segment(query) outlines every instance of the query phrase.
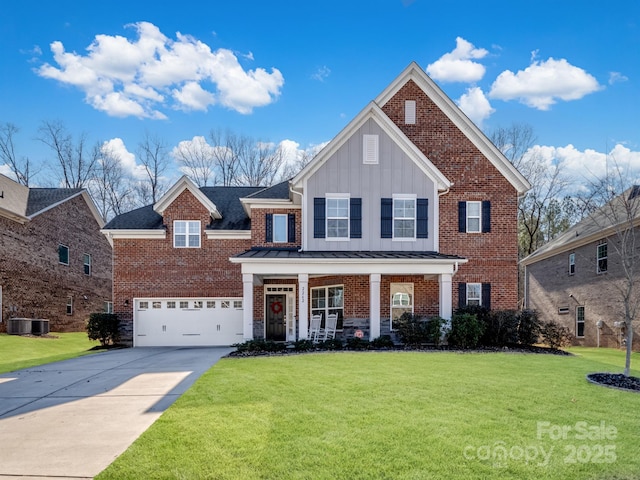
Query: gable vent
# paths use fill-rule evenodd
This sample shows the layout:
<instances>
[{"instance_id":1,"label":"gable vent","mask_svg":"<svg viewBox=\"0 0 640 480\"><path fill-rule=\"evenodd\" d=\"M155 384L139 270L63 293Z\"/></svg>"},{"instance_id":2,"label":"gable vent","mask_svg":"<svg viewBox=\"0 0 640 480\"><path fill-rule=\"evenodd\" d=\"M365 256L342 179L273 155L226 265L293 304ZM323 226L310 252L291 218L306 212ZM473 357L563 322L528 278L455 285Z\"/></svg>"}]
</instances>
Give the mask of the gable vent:
<instances>
[{"instance_id":1,"label":"gable vent","mask_svg":"<svg viewBox=\"0 0 640 480\"><path fill-rule=\"evenodd\" d=\"M378 135L364 134L363 137L363 164L379 164L379 140Z\"/></svg>"},{"instance_id":2,"label":"gable vent","mask_svg":"<svg viewBox=\"0 0 640 480\"><path fill-rule=\"evenodd\" d=\"M416 123L416 100L405 100L405 124L412 125Z\"/></svg>"}]
</instances>

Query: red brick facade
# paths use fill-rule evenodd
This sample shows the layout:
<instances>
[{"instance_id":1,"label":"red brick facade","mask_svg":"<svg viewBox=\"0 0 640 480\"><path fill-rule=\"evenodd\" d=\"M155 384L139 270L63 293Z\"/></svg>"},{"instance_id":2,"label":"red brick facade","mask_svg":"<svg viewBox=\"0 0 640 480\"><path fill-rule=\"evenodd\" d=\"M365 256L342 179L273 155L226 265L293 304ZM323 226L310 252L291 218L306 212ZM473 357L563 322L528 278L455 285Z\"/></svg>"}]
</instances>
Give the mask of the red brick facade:
<instances>
[{"instance_id":1,"label":"red brick facade","mask_svg":"<svg viewBox=\"0 0 640 480\"><path fill-rule=\"evenodd\" d=\"M76 196L38 215L24 224L0 216L0 285L2 289L2 321L0 331L6 331L6 323L9 318L40 318L49 320L50 330L56 332L83 331L90 313L104 311L106 301L111 301L112 270L111 265L111 249L107 239L99 232L100 227L83 197ZM69 247L69 266L59 263L58 248L59 244ZM91 255L91 274L86 276L84 269L84 254ZM72 314L67 314L67 304L72 297Z\"/></svg>"}]
</instances>

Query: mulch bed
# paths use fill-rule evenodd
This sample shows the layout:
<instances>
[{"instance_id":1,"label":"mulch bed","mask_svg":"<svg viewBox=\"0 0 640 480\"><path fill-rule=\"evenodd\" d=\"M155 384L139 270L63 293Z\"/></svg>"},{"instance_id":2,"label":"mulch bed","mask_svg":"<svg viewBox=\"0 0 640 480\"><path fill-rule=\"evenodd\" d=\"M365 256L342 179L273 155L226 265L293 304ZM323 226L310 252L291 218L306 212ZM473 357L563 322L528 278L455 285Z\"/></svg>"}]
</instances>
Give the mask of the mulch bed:
<instances>
[{"instance_id":1,"label":"mulch bed","mask_svg":"<svg viewBox=\"0 0 640 480\"><path fill-rule=\"evenodd\" d=\"M624 376L623 374L601 373L593 373L588 375L587 376L587 380L592 383L611 388L640 393L640 378L629 376Z\"/></svg>"}]
</instances>

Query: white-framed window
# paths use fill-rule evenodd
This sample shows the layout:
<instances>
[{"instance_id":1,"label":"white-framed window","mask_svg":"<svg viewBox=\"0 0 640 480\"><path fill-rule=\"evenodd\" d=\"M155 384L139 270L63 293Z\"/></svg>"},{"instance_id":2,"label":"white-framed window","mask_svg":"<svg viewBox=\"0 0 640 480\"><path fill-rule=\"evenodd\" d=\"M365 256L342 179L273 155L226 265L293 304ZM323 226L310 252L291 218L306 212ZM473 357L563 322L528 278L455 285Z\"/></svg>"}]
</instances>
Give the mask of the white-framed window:
<instances>
[{"instance_id":1,"label":"white-framed window","mask_svg":"<svg viewBox=\"0 0 640 480\"><path fill-rule=\"evenodd\" d=\"M70 295L67 299L66 310L66 314L69 315L73 315L73 297L71 296Z\"/></svg>"},{"instance_id":2,"label":"white-framed window","mask_svg":"<svg viewBox=\"0 0 640 480\"><path fill-rule=\"evenodd\" d=\"M141 310L148 309L148 301L140 301L138 305L138 308Z\"/></svg>"},{"instance_id":3,"label":"white-framed window","mask_svg":"<svg viewBox=\"0 0 640 480\"><path fill-rule=\"evenodd\" d=\"M415 196L409 197L393 197L393 239L402 239L404 240L416 238L416 200Z\"/></svg>"},{"instance_id":4,"label":"white-framed window","mask_svg":"<svg viewBox=\"0 0 640 480\"><path fill-rule=\"evenodd\" d=\"M175 309L176 307L176 302L174 301L167 301L167 309Z\"/></svg>"},{"instance_id":5,"label":"white-framed window","mask_svg":"<svg viewBox=\"0 0 640 480\"><path fill-rule=\"evenodd\" d=\"M467 301L467 305L481 306L482 302L482 283L467 283L466 286Z\"/></svg>"},{"instance_id":6,"label":"white-framed window","mask_svg":"<svg viewBox=\"0 0 640 480\"><path fill-rule=\"evenodd\" d=\"M216 308L216 302L214 301L207 301L206 304L206 308L210 309L215 308Z\"/></svg>"},{"instance_id":7,"label":"white-framed window","mask_svg":"<svg viewBox=\"0 0 640 480\"><path fill-rule=\"evenodd\" d=\"M575 273L575 253L571 253L570 255L569 253L569 261L568 274L570 275L574 275Z\"/></svg>"},{"instance_id":8,"label":"white-framed window","mask_svg":"<svg viewBox=\"0 0 640 480\"><path fill-rule=\"evenodd\" d=\"M153 301L152 304L152 309L161 309L162 307L162 302L160 301Z\"/></svg>"},{"instance_id":9,"label":"white-framed window","mask_svg":"<svg viewBox=\"0 0 640 480\"><path fill-rule=\"evenodd\" d=\"M603 273L607 272L608 266L608 251L607 253L608 248L607 243L602 243L597 246L597 273Z\"/></svg>"},{"instance_id":10,"label":"white-framed window","mask_svg":"<svg viewBox=\"0 0 640 480\"><path fill-rule=\"evenodd\" d=\"M286 243L288 240L288 214L273 214L273 243Z\"/></svg>"},{"instance_id":11,"label":"white-framed window","mask_svg":"<svg viewBox=\"0 0 640 480\"><path fill-rule=\"evenodd\" d=\"M405 121L404 123L408 125L412 125L416 123L416 100L405 100Z\"/></svg>"},{"instance_id":12,"label":"white-framed window","mask_svg":"<svg viewBox=\"0 0 640 480\"><path fill-rule=\"evenodd\" d=\"M193 302L193 308L196 309L202 309L203 307L203 302L202 300L198 300Z\"/></svg>"},{"instance_id":13,"label":"white-framed window","mask_svg":"<svg viewBox=\"0 0 640 480\"><path fill-rule=\"evenodd\" d=\"M231 304L229 300L225 300L221 301L221 308L225 309L229 309L231 306Z\"/></svg>"},{"instance_id":14,"label":"white-framed window","mask_svg":"<svg viewBox=\"0 0 640 480\"><path fill-rule=\"evenodd\" d=\"M478 201L467 201L466 204L466 231L470 233L480 233L482 224L481 219L482 206L482 202Z\"/></svg>"},{"instance_id":15,"label":"white-framed window","mask_svg":"<svg viewBox=\"0 0 640 480\"><path fill-rule=\"evenodd\" d=\"M243 302L240 300L235 300L233 303L233 308L236 309L242 309L243 307Z\"/></svg>"},{"instance_id":16,"label":"white-framed window","mask_svg":"<svg viewBox=\"0 0 640 480\"><path fill-rule=\"evenodd\" d=\"M105 301L104 304L104 309L105 313L112 314L113 312L113 302L109 301Z\"/></svg>"},{"instance_id":17,"label":"white-framed window","mask_svg":"<svg viewBox=\"0 0 640 480\"><path fill-rule=\"evenodd\" d=\"M61 244L59 244L58 249L59 263L63 265L69 265L69 247L65 245Z\"/></svg>"},{"instance_id":18,"label":"white-framed window","mask_svg":"<svg viewBox=\"0 0 640 480\"><path fill-rule=\"evenodd\" d=\"M174 223L174 248L200 248L201 226L201 221L192 221L176 220Z\"/></svg>"},{"instance_id":19,"label":"white-framed window","mask_svg":"<svg viewBox=\"0 0 640 480\"><path fill-rule=\"evenodd\" d=\"M180 301L179 304L179 308L184 309L188 309L189 307L189 302L187 301Z\"/></svg>"},{"instance_id":20,"label":"white-framed window","mask_svg":"<svg viewBox=\"0 0 640 480\"><path fill-rule=\"evenodd\" d=\"M390 289L391 329L393 329L393 322L397 320L405 313L413 313L414 301L414 283L390 283Z\"/></svg>"},{"instance_id":21,"label":"white-framed window","mask_svg":"<svg viewBox=\"0 0 640 480\"><path fill-rule=\"evenodd\" d=\"M84 274L87 275L91 275L92 263L92 259L90 254L84 254L83 257Z\"/></svg>"},{"instance_id":22,"label":"white-framed window","mask_svg":"<svg viewBox=\"0 0 640 480\"><path fill-rule=\"evenodd\" d=\"M584 337L585 327L585 306L576 306L576 337Z\"/></svg>"},{"instance_id":23,"label":"white-framed window","mask_svg":"<svg viewBox=\"0 0 640 480\"><path fill-rule=\"evenodd\" d=\"M312 315L322 314L322 321L321 325L324 326L327 316L334 313L338 314L336 330L342 330L343 326L344 308L344 285L334 285L332 286L327 286L311 288L311 311Z\"/></svg>"},{"instance_id":24,"label":"white-framed window","mask_svg":"<svg viewBox=\"0 0 640 480\"><path fill-rule=\"evenodd\" d=\"M326 200L326 237L330 239L349 239L349 197L328 197Z\"/></svg>"}]
</instances>

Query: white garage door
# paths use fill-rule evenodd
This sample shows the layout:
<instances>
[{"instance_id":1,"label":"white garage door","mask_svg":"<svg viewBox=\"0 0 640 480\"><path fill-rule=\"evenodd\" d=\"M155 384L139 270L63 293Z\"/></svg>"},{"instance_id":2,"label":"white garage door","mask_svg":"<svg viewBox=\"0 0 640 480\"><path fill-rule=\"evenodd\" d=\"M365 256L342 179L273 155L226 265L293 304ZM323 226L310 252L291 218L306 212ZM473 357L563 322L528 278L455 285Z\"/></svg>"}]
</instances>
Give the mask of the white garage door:
<instances>
[{"instance_id":1,"label":"white garage door","mask_svg":"<svg viewBox=\"0 0 640 480\"><path fill-rule=\"evenodd\" d=\"M181 298L150 298L135 300L134 323L134 346L225 346L242 342L243 336L243 320L242 299L236 298Z\"/></svg>"}]
</instances>

